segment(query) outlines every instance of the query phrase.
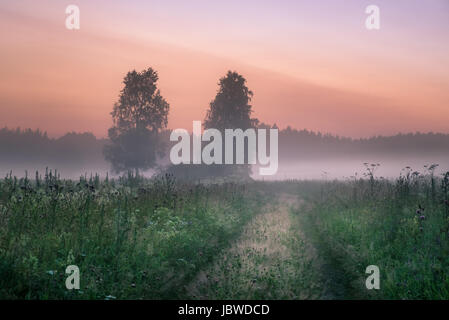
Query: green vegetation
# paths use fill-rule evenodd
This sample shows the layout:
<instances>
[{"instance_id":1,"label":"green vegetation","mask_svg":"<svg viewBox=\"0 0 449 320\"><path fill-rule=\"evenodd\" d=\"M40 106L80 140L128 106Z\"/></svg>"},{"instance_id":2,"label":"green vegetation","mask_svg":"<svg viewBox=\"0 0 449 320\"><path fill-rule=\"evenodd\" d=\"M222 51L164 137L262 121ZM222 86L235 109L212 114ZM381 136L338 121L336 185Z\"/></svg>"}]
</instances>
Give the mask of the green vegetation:
<instances>
[{"instance_id":1,"label":"green vegetation","mask_svg":"<svg viewBox=\"0 0 449 320\"><path fill-rule=\"evenodd\" d=\"M374 178L375 165L367 165L368 169L365 179L354 177L349 182L336 181L321 183L302 183L297 186L301 195L308 194L303 207L299 212L303 229L320 254L322 263L321 273L329 279L331 288L323 288L328 291L330 298L363 299L367 298L380 299L449 299L449 202L449 171L441 179L434 175L435 165L428 166L424 175L405 167L398 180L392 181ZM365 281L368 275L364 271L368 265L377 265L380 269L380 290L366 290Z\"/></svg>"},{"instance_id":2,"label":"green vegetation","mask_svg":"<svg viewBox=\"0 0 449 320\"><path fill-rule=\"evenodd\" d=\"M77 181L60 179L56 172L47 172L44 177L18 179L10 174L0 182L0 298L7 299L302 299L449 299L449 173L439 177L435 173L436 165L426 167L424 175L406 167L397 180L388 180L374 177L377 165L367 165L367 174L361 178L355 176L346 181L292 181L270 182L210 180L197 183L179 181L167 174L148 179L130 173L118 179L82 177ZM65 268L69 265L78 265L81 275L81 290L67 290L65 286ZM365 270L370 264L380 267L380 290L367 290Z\"/></svg>"},{"instance_id":3,"label":"green vegetation","mask_svg":"<svg viewBox=\"0 0 449 320\"><path fill-rule=\"evenodd\" d=\"M18 179L10 175L0 182L0 298L18 299L131 299L172 299L185 297L186 286L200 269L211 262L239 233L250 217L258 213L269 196L250 184L245 185L230 183L202 185L176 183L171 176L166 175L149 180L131 174L116 181L107 179L101 182L98 176L89 178L82 177L78 182L59 179L56 173L48 172L43 179L37 177L31 181L27 178ZM74 264L80 268L81 289L69 291L65 287L65 267Z\"/></svg>"},{"instance_id":4,"label":"green vegetation","mask_svg":"<svg viewBox=\"0 0 449 320\"><path fill-rule=\"evenodd\" d=\"M308 247L298 225L299 221L291 211L296 203L296 198L292 195L281 193L276 202L272 202L265 212L255 217L247 224L238 240L234 242L231 247L219 256L215 263L199 274L190 289L191 297L203 299L316 299L320 297L320 289L318 285L318 274L314 268L312 251Z\"/></svg>"}]
</instances>

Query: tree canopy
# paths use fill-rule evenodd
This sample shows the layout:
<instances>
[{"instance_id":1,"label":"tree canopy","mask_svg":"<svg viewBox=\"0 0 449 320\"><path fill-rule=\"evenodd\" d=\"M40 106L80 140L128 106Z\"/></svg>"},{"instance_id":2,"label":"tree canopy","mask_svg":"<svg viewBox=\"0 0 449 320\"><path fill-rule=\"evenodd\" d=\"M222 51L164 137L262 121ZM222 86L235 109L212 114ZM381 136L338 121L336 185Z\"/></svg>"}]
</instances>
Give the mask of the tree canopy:
<instances>
[{"instance_id":1,"label":"tree canopy","mask_svg":"<svg viewBox=\"0 0 449 320\"><path fill-rule=\"evenodd\" d=\"M210 103L210 107L207 113L204 126L207 128L214 128L219 130L239 128L243 130L250 128L255 127L257 123L257 119L251 119L252 107L250 104L253 94L253 93L246 85L246 79L241 75L236 72L228 71L226 75L219 80L219 89L214 100Z\"/></svg>"},{"instance_id":2,"label":"tree canopy","mask_svg":"<svg viewBox=\"0 0 449 320\"><path fill-rule=\"evenodd\" d=\"M124 79L124 88L120 91L119 101L115 104L111 113L113 121L113 126L109 129L108 134L111 143L104 147L105 158L112 164L114 171L121 172L133 169L137 171L138 169L147 170L156 164L157 153L161 154L163 150L163 146L159 137L159 132L167 126L169 105L161 95L160 91L157 87L158 75L151 67L141 72L132 71L127 74Z\"/></svg>"},{"instance_id":3,"label":"tree canopy","mask_svg":"<svg viewBox=\"0 0 449 320\"><path fill-rule=\"evenodd\" d=\"M219 88L214 100L210 102L210 106L205 118L204 125L205 129L213 128L223 132L227 129L240 129L244 130L257 127L258 119L251 118L252 108L250 103L254 93L246 86L246 79L241 75L234 71L228 71L226 75L219 80ZM216 175L232 175L249 176L250 170L250 166L246 164L240 165L236 164L232 165L216 164L206 171L212 172ZM236 146L234 140L234 148L233 155L236 159ZM223 144L223 163L225 163L224 159L225 155L225 147ZM248 159L247 150L243 158Z\"/></svg>"}]
</instances>

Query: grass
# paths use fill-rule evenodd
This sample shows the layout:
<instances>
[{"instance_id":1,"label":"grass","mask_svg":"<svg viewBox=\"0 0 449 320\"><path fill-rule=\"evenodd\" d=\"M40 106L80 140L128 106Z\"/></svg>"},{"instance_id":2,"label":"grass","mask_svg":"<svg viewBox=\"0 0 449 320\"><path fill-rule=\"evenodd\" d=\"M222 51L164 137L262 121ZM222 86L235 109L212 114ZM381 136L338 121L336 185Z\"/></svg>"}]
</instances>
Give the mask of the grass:
<instances>
[{"instance_id":1,"label":"grass","mask_svg":"<svg viewBox=\"0 0 449 320\"><path fill-rule=\"evenodd\" d=\"M176 183L172 177L167 175L148 180L130 175L116 181L107 179L101 182L99 177L82 178L77 182L59 179L57 174L47 172L43 180L38 176L32 182L28 178L18 179L10 175L0 182L0 299L172 299L186 297L186 286L200 269L211 262L240 232L248 220L260 211L269 195L263 195L250 185L228 183L204 185ZM81 275L81 290L68 291L65 287L65 267L73 264L79 267Z\"/></svg>"},{"instance_id":2,"label":"grass","mask_svg":"<svg viewBox=\"0 0 449 320\"><path fill-rule=\"evenodd\" d=\"M98 176L82 177L77 181L60 179L57 172L46 172L44 177L18 179L10 174L0 181L0 299L449 299L449 173L439 177L435 173L436 165L427 166L422 174L406 168L395 181L375 177L376 165L367 165L367 175L342 181L293 181L270 182L204 180L201 184L176 181L170 174L148 179L130 174L121 178L100 180ZM81 275L81 290L67 290L65 286L65 268L69 265L78 265ZM370 265L378 265L381 274L379 290L366 290L366 267Z\"/></svg>"},{"instance_id":3,"label":"grass","mask_svg":"<svg viewBox=\"0 0 449 320\"><path fill-rule=\"evenodd\" d=\"M297 219L293 219L290 209L290 205L295 205L296 197L283 195L269 207L264 213L254 217L246 226L241 236L234 242L230 248L221 254L211 266L199 274L189 290L193 298L208 299L304 299L317 298L318 294L314 284L315 272L312 267L312 260L308 253L304 239L298 230Z\"/></svg>"},{"instance_id":4,"label":"grass","mask_svg":"<svg viewBox=\"0 0 449 320\"><path fill-rule=\"evenodd\" d=\"M333 297L349 299L449 299L449 245L448 184L449 172L441 178L434 176L435 165L429 167L423 175L406 167L397 180L377 179L369 173L367 178L363 179L353 177L351 181L335 181L317 184L305 183L298 185L301 194L308 190L308 200L301 211L302 228L320 252L324 267L321 273L327 273L334 291ZM380 269L380 290L367 290L365 286L365 270L368 265L377 265Z\"/></svg>"}]
</instances>

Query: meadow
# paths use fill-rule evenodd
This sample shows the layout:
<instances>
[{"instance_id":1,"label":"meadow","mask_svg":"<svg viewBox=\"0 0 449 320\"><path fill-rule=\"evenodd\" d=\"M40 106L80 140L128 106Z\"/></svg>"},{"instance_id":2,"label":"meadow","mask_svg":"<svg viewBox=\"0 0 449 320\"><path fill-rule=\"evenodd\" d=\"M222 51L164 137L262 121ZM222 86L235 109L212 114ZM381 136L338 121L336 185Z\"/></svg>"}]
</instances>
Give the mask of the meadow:
<instances>
[{"instance_id":1,"label":"meadow","mask_svg":"<svg viewBox=\"0 0 449 320\"><path fill-rule=\"evenodd\" d=\"M449 172L442 176L435 174L436 165L429 166L421 173L405 168L397 179L375 178L376 165L367 165L367 174L342 180L278 181L181 181L168 174L147 178L131 174L114 179L96 176L84 176L77 180L64 180L54 171L18 178L10 174L0 181L0 299L307 299L449 299ZM80 290L67 290L65 269L69 264L80 267ZM379 290L366 290L367 265L377 265L381 273Z\"/></svg>"},{"instance_id":2,"label":"meadow","mask_svg":"<svg viewBox=\"0 0 449 320\"><path fill-rule=\"evenodd\" d=\"M2 180L0 186L0 298L7 299L171 299L185 297L185 286L202 266L210 263L214 256L234 238L252 215L256 214L269 198L250 186L227 183L209 185L176 183L170 175L163 175L149 180L133 175L114 180L105 179L101 182L99 177L81 177L79 181L61 180L56 173L48 171L42 179L38 174L34 180L26 178L18 179L11 175ZM65 287L65 268L69 265L78 265L81 275L81 289L69 291Z\"/></svg>"},{"instance_id":3,"label":"meadow","mask_svg":"<svg viewBox=\"0 0 449 320\"><path fill-rule=\"evenodd\" d=\"M439 177L435 175L436 164L425 166L422 173L415 171L408 167L404 168L397 179L389 180L375 177L376 164L367 165L367 173L361 178L354 176L346 181L327 181L319 183L301 183L297 185L298 191L305 199L303 207L297 211L303 229L320 254L321 265L320 272L328 281L323 290L329 292L330 297L340 299L449 299L449 171ZM368 265L377 265L380 270L380 290L366 290L365 282L368 275L363 273Z\"/></svg>"}]
</instances>

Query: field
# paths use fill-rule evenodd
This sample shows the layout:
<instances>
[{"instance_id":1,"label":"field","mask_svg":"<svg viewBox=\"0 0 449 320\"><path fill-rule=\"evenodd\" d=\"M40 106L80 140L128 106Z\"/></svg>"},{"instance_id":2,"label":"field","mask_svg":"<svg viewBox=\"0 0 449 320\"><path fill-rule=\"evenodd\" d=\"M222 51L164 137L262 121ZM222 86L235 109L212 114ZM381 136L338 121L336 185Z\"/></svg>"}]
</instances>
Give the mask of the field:
<instances>
[{"instance_id":1,"label":"field","mask_svg":"<svg viewBox=\"0 0 449 320\"><path fill-rule=\"evenodd\" d=\"M375 166L367 166L367 175L342 181L310 181L182 182L169 175L162 175L149 179L129 174L118 179L101 178L97 176L83 177L76 181L60 179L57 172L48 171L42 176L16 178L11 174L0 181L0 299L449 299L449 174L438 176L434 174L435 166L427 167L424 173L413 172L407 167L395 181L375 178ZM77 265L80 271L80 290L66 290L67 265ZM380 289L367 290L365 268L376 264L380 270Z\"/></svg>"}]
</instances>

